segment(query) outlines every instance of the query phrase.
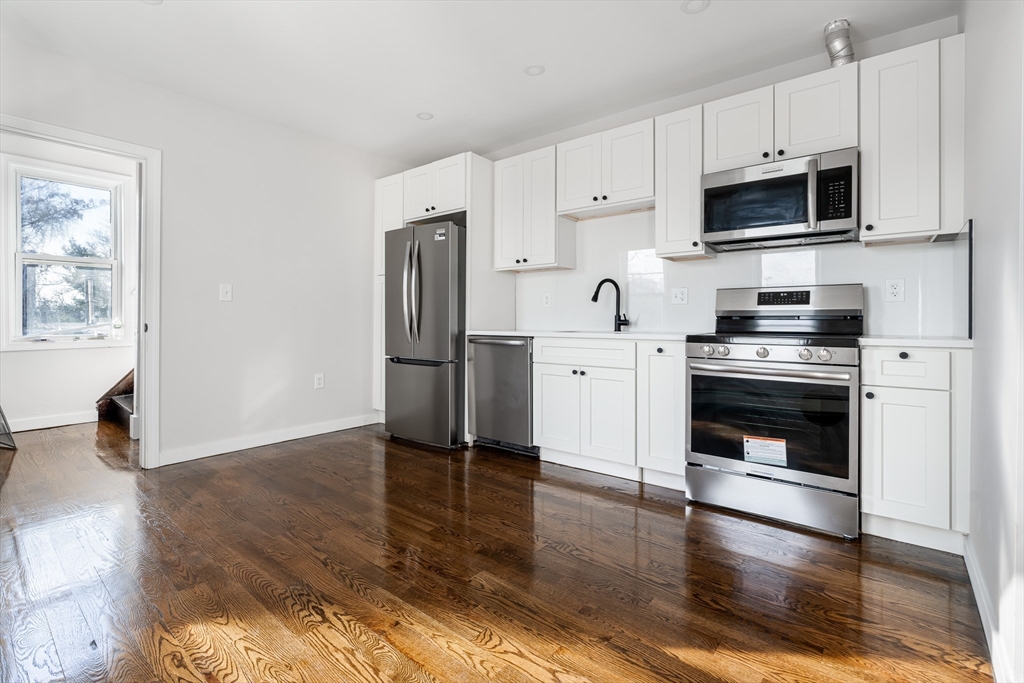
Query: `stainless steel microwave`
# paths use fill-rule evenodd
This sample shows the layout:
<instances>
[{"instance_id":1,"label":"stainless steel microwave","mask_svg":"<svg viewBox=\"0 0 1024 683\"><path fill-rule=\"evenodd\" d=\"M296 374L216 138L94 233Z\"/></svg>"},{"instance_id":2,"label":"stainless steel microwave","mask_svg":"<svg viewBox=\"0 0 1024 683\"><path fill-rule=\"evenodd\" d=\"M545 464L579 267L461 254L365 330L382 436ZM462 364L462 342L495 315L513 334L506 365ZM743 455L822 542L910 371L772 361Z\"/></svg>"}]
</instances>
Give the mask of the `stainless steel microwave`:
<instances>
[{"instance_id":1,"label":"stainless steel microwave","mask_svg":"<svg viewBox=\"0 0 1024 683\"><path fill-rule=\"evenodd\" d=\"M788 246L855 240L858 236L858 205L859 153L856 147L831 152L702 175L702 241L713 249L721 251Z\"/></svg>"}]
</instances>

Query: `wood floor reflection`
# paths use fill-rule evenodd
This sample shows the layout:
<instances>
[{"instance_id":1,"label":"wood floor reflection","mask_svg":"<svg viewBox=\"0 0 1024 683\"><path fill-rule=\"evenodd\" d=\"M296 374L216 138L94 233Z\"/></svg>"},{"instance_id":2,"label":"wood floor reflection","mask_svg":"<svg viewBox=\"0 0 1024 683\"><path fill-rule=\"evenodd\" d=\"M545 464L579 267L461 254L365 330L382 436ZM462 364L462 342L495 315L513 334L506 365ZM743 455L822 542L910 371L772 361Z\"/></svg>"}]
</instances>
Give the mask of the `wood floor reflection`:
<instances>
[{"instance_id":1,"label":"wood floor reflection","mask_svg":"<svg viewBox=\"0 0 1024 683\"><path fill-rule=\"evenodd\" d=\"M151 470L139 470L133 445L116 428L95 424L19 434L17 453L0 451L0 679L14 681L307 681L311 683L370 681L562 682L761 681L992 681L991 668L972 591L961 558L870 537L854 544L687 504L681 494L484 449L449 453L388 441L377 426L357 429Z\"/></svg>"}]
</instances>

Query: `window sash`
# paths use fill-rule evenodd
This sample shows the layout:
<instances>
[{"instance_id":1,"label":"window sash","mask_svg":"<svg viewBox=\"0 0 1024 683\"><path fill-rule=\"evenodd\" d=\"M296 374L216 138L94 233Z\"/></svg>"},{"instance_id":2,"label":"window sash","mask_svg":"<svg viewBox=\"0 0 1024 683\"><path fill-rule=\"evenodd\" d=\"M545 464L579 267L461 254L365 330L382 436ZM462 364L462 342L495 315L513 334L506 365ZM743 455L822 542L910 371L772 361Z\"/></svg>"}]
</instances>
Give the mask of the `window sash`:
<instances>
[{"instance_id":1,"label":"window sash","mask_svg":"<svg viewBox=\"0 0 1024 683\"><path fill-rule=\"evenodd\" d=\"M80 333L73 333L54 332L43 335L35 334L25 334L22 324L24 312L24 265L62 265L102 267L109 267L111 272L111 332L105 339L123 339L123 326L121 314L121 304L122 288L120 284L120 263L114 259L104 259L73 257L41 257L37 254L18 253L16 257L15 286L16 307L15 305L16 323L10 338L13 343L35 340L42 336L48 339L63 340L67 341L93 339L96 335L87 336Z\"/></svg>"}]
</instances>

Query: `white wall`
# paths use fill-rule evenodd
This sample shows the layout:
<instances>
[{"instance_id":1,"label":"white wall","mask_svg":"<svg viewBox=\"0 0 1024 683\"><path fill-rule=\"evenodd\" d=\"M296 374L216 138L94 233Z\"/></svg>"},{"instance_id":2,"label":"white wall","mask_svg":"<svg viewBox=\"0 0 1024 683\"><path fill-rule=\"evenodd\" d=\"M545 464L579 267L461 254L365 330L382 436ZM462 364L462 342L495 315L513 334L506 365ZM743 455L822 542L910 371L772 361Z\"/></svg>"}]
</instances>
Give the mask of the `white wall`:
<instances>
[{"instance_id":1,"label":"white wall","mask_svg":"<svg viewBox=\"0 0 1024 683\"><path fill-rule=\"evenodd\" d=\"M190 458L357 424L372 419L370 353L373 179L403 169L399 164L353 151L340 145L263 122L176 93L130 80L106 70L37 49L4 35L0 52L0 104L4 113L159 149L163 151L162 226L162 320L150 330L161 337L161 463ZM219 303L218 283L234 285L234 302ZM313 373L326 372L326 389L313 391Z\"/></svg>"},{"instance_id":2,"label":"white wall","mask_svg":"<svg viewBox=\"0 0 1024 683\"><path fill-rule=\"evenodd\" d=\"M718 288L785 285L863 283L865 287L865 330L868 335L967 337L967 263L966 242L954 242L866 247L859 243L821 245L813 248L779 249L721 254L714 260L671 262L654 256L654 212L644 212L578 222L576 270L524 273L517 275L517 328L525 330L611 331L614 308L613 290L603 291L597 305L589 301L598 281L612 276L623 288L623 307L631 321L632 331L698 333L714 331L714 295ZM905 302L884 302L885 279L905 279ZM670 303L673 288L687 288L688 301L684 306ZM544 294L550 294L551 306L543 306Z\"/></svg>"},{"instance_id":3,"label":"white wall","mask_svg":"<svg viewBox=\"0 0 1024 683\"><path fill-rule=\"evenodd\" d=\"M975 220L976 248L976 309L972 421L971 526L966 555L989 640L998 681L1024 681L1024 512L1024 457L1022 453L1022 341L1022 170L1022 64L1021 33L1024 28L1024 3L971 1L964 5L966 116L966 215Z\"/></svg>"}]
</instances>

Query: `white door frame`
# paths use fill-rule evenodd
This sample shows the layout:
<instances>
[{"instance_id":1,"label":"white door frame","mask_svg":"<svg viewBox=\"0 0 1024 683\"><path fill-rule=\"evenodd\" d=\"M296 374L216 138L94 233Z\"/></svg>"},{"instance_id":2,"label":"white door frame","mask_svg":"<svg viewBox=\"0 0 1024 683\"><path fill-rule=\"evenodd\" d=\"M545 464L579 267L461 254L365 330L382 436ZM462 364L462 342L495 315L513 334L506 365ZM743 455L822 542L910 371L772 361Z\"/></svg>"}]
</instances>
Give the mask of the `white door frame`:
<instances>
[{"instance_id":1,"label":"white door frame","mask_svg":"<svg viewBox=\"0 0 1024 683\"><path fill-rule=\"evenodd\" d=\"M139 318L137 322L136 410L141 416L139 463L142 468L159 467L159 446L160 294L161 192L161 151L151 148L0 113L0 130L15 134L104 152L132 159L139 165L140 252L139 257Z\"/></svg>"}]
</instances>

